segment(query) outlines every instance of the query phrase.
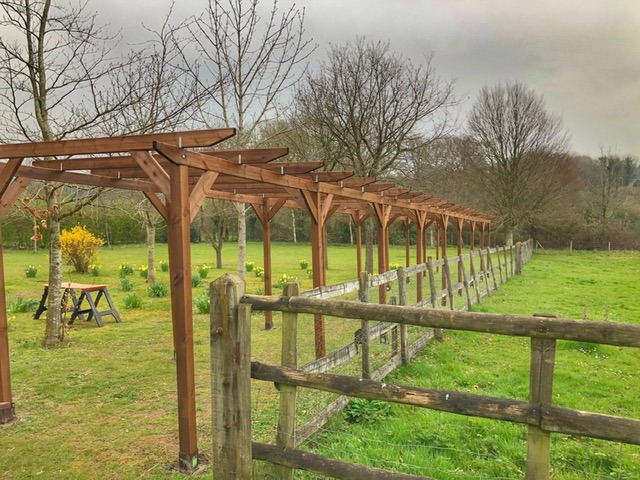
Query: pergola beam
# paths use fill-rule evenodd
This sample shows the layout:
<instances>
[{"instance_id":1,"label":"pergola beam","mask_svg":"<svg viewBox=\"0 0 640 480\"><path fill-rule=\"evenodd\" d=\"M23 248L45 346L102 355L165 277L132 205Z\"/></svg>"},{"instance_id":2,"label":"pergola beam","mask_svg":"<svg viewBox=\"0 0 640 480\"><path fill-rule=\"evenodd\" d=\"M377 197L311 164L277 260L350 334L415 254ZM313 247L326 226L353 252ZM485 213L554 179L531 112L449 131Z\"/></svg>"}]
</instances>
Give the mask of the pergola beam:
<instances>
[{"instance_id":1,"label":"pergola beam","mask_svg":"<svg viewBox=\"0 0 640 480\"><path fill-rule=\"evenodd\" d=\"M135 151L148 151L153 150L153 142L159 142L177 145L185 148L198 147L208 147L234 136L237 131L233 128L225 129L200 130L171 133L166 133L147 135L118 136L87 139L64 140L0 145L0 158L25 157L31 158L38 157L99 154L116 153Z\"/></svg>"}]
</instances>

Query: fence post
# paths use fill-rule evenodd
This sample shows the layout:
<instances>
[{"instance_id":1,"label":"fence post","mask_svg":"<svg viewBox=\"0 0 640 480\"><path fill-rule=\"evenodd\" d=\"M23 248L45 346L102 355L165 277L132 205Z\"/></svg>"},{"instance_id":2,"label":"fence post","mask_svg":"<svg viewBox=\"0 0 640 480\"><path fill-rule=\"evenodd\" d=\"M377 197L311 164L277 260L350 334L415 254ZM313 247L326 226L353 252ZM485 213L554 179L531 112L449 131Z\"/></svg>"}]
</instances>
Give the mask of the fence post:
<instances>
[{"instance_id":1,"label":"fence post","mask_svg":"<svg viewBox=\"0 0 640 480\"><path fill-rule=\"evenodd\" d=\"M282 384L279 386L280 394L280 405L279 418L276 437L276 444L281 447L295 449L296 403L297 387ZM292 368L297 368L297 313L282 312L282 341L281 366ZM299 296L299 285L296 283L287 283L284 287L284 296L289 297L294 297ZM294 469L280 464L278 468L280 479L293 480L294 476Z\"/></svg>"},{"instance_id":2,"label":"fence post","mask_svg":"<svg viewBox=\"0 0 640 480\"><path fill-rule=\"evenodd\" d=\"M498 285L496 279L495 272L492 259L491 256L490 247L487 247L486 255L487 259L487 269L490 274L491 274L491 278L494 286L494 290L498 290Z\"/></svg>"},{"instance_id":3,"label":"fence post","mask_svg":"<svg viewBox=\"0 0 640 480\"><path fill-rule=\"evenodd\" d=\"M234 275L226 274L210 284L210 298L211 304L210 317L211 374L212 425L212 441L213 447L212 468L216 478L250 480L252 476L251 409L251 358L250 343L251 321L251 305L239 303L245 289L244 282Z\"/></svg>"},{"instance_id":4,"label":"fence post","mask_svg":"<svg viewBox=\"0 0 640 480\"><path fill-rule=\"evenodd\" d=\"M503 246L502 249L504 259L505 275L505 280L508 280L509 276L509 266L507 252L506 246Z\"/></svg>"},{"instance_id":5,"label":"fence post","mask_svg":"<svg viewBox=\"0 0 640 480\"><path fill-rule=\"evenodd\" d=\"M483 255L482 249L479 249L478 252L480 260L480 269L485 286L487 296L491 296L491 291L489 283L489 278L486 264Z\"/></svg>"},{"instance_id":6,"label":"fence post","mask_svg":"<svg viewBox=\"0 0 640 480\"><path fill-rule=\"evenodd\" d=\"M467 274L466 269L462 255L459 258L459 270L461 271L463 282L465 292L467 301L467 306L469 310L472 308L472 303L470 294L469 289L469 280Z\"/></svg>"},{"instance_id":7,"label":"fence post","mask_svg":"<svg viewBox=\"0 0 640 480\"><path fill-rule=\"evenodd\" d=\"M472 276L472 280L474 285L474 289L476 294L477 303L481 303L481 298L480 291L478 283L478 278L475 267L474 260L474 252L472 249L469 253L470 263L470 268Z\"/></svg>"},{"instance_id":8,"label":"fence post","mask_svg":"<svg viewBox=\"0 0 640 480\"><path fill-rule=\"evenodd\" d=\"M523 258L522 251L522 245L523 244L519 243L516 246L516 274L518 275L522 274L522 256Z\"/></svg>"},{"instance_id":9,"label":"fence post","mask_svg":"<svg viewBox=\"0 0 640 480\"><path fill-rule=\"evenodd\" d=\"M455 309L454 300L454 295L453 288L451 280L451 275L450 271L449 258L445 256L443 259L444 263L443 268L443 273L445 276L446 283L450 309L453 310Z\"/></svg>"},{"instance_id":10,"label":"fence post","mask_svg":"<svg viewBox=\"0 0 640 480\"><path fill-rule=\"evenodd\" d=\"M555 358L556 339L531 338L530 394L530 402L542 405L551 404ZM550 456L550 432L543 430L539 427L529 425L528 430L526 472L525 480L545 480L549 478ZM538 317L547 315L534 315Z\"/></svg>"},{"instance_id":11,"label":"fence post","mask_svg":"<svg viewBox=\"0 0 640 480\"><path fill-rule=\"evenodd\" d=\"M398 332L399 326L397 323L391 330L391 352L393 358L398 354ZM398 300L396 296L390 296L390 305L394 306L398 304Z\"/></svg>"},{"instance_id":12,"label":"fence post","mask_svg":"<svg viewBox=\"0 0 640 480\"><path fill-rule=\"evenodd\" d=\"M509 248L509 259L511 276L515 275L514 274L514 267L513 246L512 244Z\"/></svg>"},{"instance_id":13,"label":"fence post","mask_svg":"<svg viewBox=\"0 0 640 480\"><path fill-rule=\"evenodd\" d=\"M500 284L503 284L505 281L503 277L502 267L501 263L500 248L501 247L497 246L495 248L495 256L497 261L498 273L499 271Z\"/></svg>"},{"instance_id":14,"label":"fence post","mask_svg":"<svg viewBox=\"0 0 640 480\"><path fill-rule=\"evenodd\" d=\"M369 379L371 375L369 332L369 320L362 320L360 335L362 355L362 378ZM359 300L362 302L369 302L369 291L368 272L361 272L359 279Z\"/></svg>"},{"instance_id":15,"label":"fence post","mask_svg":"<svg viewBox=\"0 0 640 480\"><path fill-rule=\"evenodd\" d=\"M437 308L437 292L435 284L435 277L433 265L433 260L430 255L427 259L427 268L429 280L430 288L430 300L432 308Z\"/></svg>"},{"instance_id":16,"label":"fence post","mask_svg":"<svg viewBox=\"0 0 640 480\"><path fill-rule=\"evenodd\" d=\"M403 324L400 327L400 352L402 363L406 365L409 363L408 350L408 338L407 325ZM406 284L403 280L405 277L404 267L398 267L399 291L399 303L402 307L407 305L407 295Z\"/></svg>"}]
</instances>

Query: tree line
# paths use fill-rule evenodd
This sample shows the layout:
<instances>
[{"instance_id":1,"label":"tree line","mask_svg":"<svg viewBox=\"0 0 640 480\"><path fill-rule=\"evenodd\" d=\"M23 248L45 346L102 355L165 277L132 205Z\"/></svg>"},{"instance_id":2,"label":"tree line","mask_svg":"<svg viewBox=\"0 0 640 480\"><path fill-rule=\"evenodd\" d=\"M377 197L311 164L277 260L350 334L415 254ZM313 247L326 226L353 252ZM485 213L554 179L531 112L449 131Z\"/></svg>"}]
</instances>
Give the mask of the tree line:
<instances>
[{"instance_id":1,"label":"tree line","mask_svg":"<svg viewBox=\"0 0 640 480\"><path fill-rule=\"evenodd\" d=\"M225 148L289 146L291 161L324 160L327 169L352 170L355 175L387 180L496 215L497 232L507 244L530 234L548 246L563 245L573 238L575 245L593 248L608 240L627 247L637 246L640 227L637 161L607 149L598 160L572 155L570 138L559 115L549 112L542 96L519 81L482 87L466 118L460 118L461 97L455 91L455 81L440 77L429 54L417 62L394 51L390 43L362 38L328 47L319 62L310 63L311 54L318 48L305 32L305 10L294 6L282 10L275 0L208 0L199 14L182 18L172 3L157 25L139 24L146 40L132 44L100 20L84 1L74 5L54 0L3 0L0 5L0 138L1 142L43 141L104 135L134 134L183 129L236 127L237 135ZM56 345L64 339L56 287L63 280L59 236L62 227L83 222L112 242L145 241L149 247L149 276L154 272L154 242L162 237L162 221L143 195L113 195L101 189L70 188L51 182L34 182L14 211L2 222L7 242L25 246L23 223L32 233L30 247L46 240L50 253L50 294L45 345ZM219 259L225 240L238 241L238 275L244 276L246 238L257 239L259 230L245 205L208 200L193 223L194 238L209 242ZM283 209L273 235L305 240L304 214ZM367 269L373 271L374 221L366 222ZM338 218L331 223L331 236L343 242L352 224Z\"/></svg>"}]
</instances>

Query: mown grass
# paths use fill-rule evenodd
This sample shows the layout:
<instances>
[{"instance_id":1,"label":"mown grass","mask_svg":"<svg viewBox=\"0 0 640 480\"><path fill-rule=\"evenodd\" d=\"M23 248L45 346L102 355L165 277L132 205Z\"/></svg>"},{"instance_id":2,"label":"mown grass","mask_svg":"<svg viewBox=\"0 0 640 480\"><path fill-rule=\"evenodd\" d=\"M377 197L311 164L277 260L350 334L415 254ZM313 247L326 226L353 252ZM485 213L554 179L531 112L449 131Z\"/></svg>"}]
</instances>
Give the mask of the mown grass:
<instances>
[{"instance_id":1,"label":"mown grass","mask_svg":"<svg viewBox=\"0 0 640 480\"><path fill-rule=\"evenodd\" d=\"M178 444L175 381L169 297L149 298L144 280L138 276L137 267L147 261L144 246L104 248L98 278L65 271L65 281L108 284L123 321L120 325L107 316L104 329L78 320L69 331L67 345L54 351L41 348L44 320L32 320L32 312L20 312L24 304L39 300L46 277L46 252L5 251L7 303L20 306L10 315L9 328L13 392L19 421L0 428L0 478L105 479L151 478L156 479L184 478L175 471ZM374 425L347 424L339 419L309 443L323 453L340 458L443 478L522 478L526 431L518 426L393 406L392 414ZM553 253L535 256L522 277L515 277L480 307L484 311L530 313L545 312L567 317L638 322L640 306L634 281L640 271L640 254L579 254ZM445 343L431 345L418 362L396 374L393 381L440 388L453 388L485 394L527 399L528 349L527 340L447 333ZM554 402L561 405L638 418L638 352L599 346L564 343L559 346ZM553 447L554 478L638 478L638 449L588 440L577 441L556 435ZM194 314L198 432L200 451L206 456L210 449L209 322L207 314ZM277 397L274 385L255 381L253 393L255 439L272 442L277 415ZM297 276L303 290L311 287L312 281L297 261L312 258L309 244L273 244L273 279L283 274ZM280 349L280 315L274 314L275 331L264 331L264 317L256 312L252 324L252 359L277 363ZM329 245L328 284L355 278L355 247ZM351 340L358 325L352 321L327 318L327 346L328 352ZM303 317L299 331L300 364L313 359L312 321ZM194 288L194 299L220 274L235 271L235 249L232 243L224 248L224 270L211 269L203 285ZM125 261L134 267L132 291L119 291L118 266ZM192 267L213 261L213 250L207 244L192 245ZM299 416L311 416L325 396L307 394L301 397ZM248 260L262 266L262 244L248 244ZM251 273L247 274L247 291L260 293L263 281ZM125 309L127 296L136 295L142 299L142 308ZM404 263L404 248L392 248L391 263ZM256 461L257 478L270 477L270 468ZM41 265L36 278L25 277L27 265ZM157 247L157 260L167 260L166 245ZM168 273L157 270L158 281L168 283ZM376 350L384 353L387 346L377 345Z\"/></svg>"},{"instance_id":2,"label":"mown grass","mask_svg":"<svg viewBox=\"0 0 640 480\"><path fill-rule=\"evenodd\" d=\"M76 274L66 267L63 279L82 283L107 283L123 322L117 325L111 317L105 317L105 327L99 329L94 322L77 321L70 327L64 347L53 350L43 350L44 319L33 320L32 316L47 279L47 251L4 251L7 302L10 307L9 334L13 396L19 421L0 428L0 478L30 479L35 478L123 479L134 478L184 478L175 472L178 449L175 377L169 297L149 297L145 280L138 275L139 266L146 263L146 248L142 246L103 248L98 276ZM194 311L194 334L196 369L196 388L199 446L205 457L210 448L209 318ZM274 244L273 248L273 279L286 274L296 277L304 290L312 287L310 275L299 267L299 259L311 260L310 244ZM276 392L273 386L260 381L255 386L255 429L257 438L267 441L273 438ZM280 349L280 330L264 331L264 316L257 312L253 318L253 359L276 362ZM355 247L330 244L328 282L333 283L355 278ZM327 319L327 344L329 352L353 337L354 323ZM223 250L223 270L211 269L202 285L193 289L194 299L208 288L208 283L223 273L236 271L236 247L230 243ZM300 362L314 359L312 324L309 320L300 330ZM213 265L214 250L206 244L193 244L192 249L192 268L195 273L199 264ZM132 289L120 290L119 266L126 263L133 268ZM261 244L249 243L247 260L263 266ZM258 293L263 290L263 280L247 272L247 292ZM156 246L156 262L168 260L166 244ZM157 280L168 285L169 274L157 267ZM404 254L402 248L393 250L391 262L400 262ZM35 278L27 278L25 271L29 265L39 267ZM141 299L143 305L128 309L133 294ZM309 416L315 407L310 396L307 409ZM274 324L279 327L281 316L274 314Z\"/></svg>"},{"instance_id":3,"label":"mown grass","mask_svg":"<svg viewBox=\"0 0 640 480\"><path fill-rule=\"evenodd\" d=\"M524 478L526 452L526 428L517 425L440 413L411 407L395 406L393 415L383 421L354 425L338 418L308 446L328 456L443 479L480 478ZM640 253L612 253L576 252L570 257L565 251L534 255L523 276L515 277L473 310L485 312L522 314L547 313L561 317L640 323L640 299L637 288L640 265ZM486 395L526 400L528 396L529 339L458 332L446 332L444 342L431 344L411 366L398 369L388 381L395 383L472 392ZM640 354L639 350L573 342L558 342L553 400L556 405L640 419L639 378ZM552 479L631 479L640 478L640 447L553 434L552 447Z\"/></svg>"}]
</instances>

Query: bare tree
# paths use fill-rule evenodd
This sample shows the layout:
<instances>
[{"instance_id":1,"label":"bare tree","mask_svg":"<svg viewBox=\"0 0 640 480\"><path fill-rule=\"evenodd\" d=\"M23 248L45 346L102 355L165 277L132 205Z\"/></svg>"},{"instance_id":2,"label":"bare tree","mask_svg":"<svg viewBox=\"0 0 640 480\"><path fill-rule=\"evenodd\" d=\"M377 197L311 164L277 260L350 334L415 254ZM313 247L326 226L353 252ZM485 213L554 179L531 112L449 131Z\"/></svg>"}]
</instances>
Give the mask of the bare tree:
<instances>
[{"instance_id":1,"label":"bare tree","mask_svg":"<svg viewBox=\"0 0 640 480\"><path fill-rule=\"evenodd\" d=\"M222 257L222 248L232 229L233 220L235 216L235 212L227 207L226 202L215 199L207 199L204 204L198 217L198 224L202 237L210 243L216 254L216 268L223 268Z\"/></svg>"},{"instance_id":2,"label":"bare tree","mask_svg":"<svg viewBox=\"0 0 640 480\"><path fill-rule=\"evenodd\" d=\"M278 103L282 96L300 77L304 72L306 61L313 48L304 31L304 10L299 10L295 5L282 12L278 9L277 0L273 1L270 11L262 18L259 0L209 0L206 12L189 25L203 66L197 77L203 90L212 92L208 97L213 108L202 105L206 122L237 128L236 147L255 146L257 129L262 122L275 115ZM238 219L238 274L244 279L246 252L246 207L237 203Z\"/></svg>"},{"instance_id":3,"label":"bare tree","mask_svg":"<svg viewBox=\"0 0 640 480\"><path fill-rule=\"evenodd\" d=\"M602 237L609 236L610 222L622 205L623 201L623 190L635 180L633 172L634 168L634 162L631 156L624 157L624 159L610 151L606 153L603 151L597 162L599 172L599 176L594 197L594 209L596 213L596 219L601 231Z\"/></svg>"},{"instance_id":4,"label":"bare tree","mask_svg":"<svg viewBox=\"0 0 640 480\"><path fill-rule=\"evenodd\" d=\"M328 167L354 170L356 175L378 177L392 173L392 168L402 156L449 133L454 124L450 107L457 104L452 82L443 80L437 76L430 57L426 58L424 64L417 65L400 55L392 52L388 43L367 43L361 38L352 43L332 47L325 62L315 71L308 73L296 96L299 119L323 147ZM367 228L367 270L372 271L372 228Z\"/></svg>"},{"instance_id":5,"label":"bare tree","mask_svg":"<svg viewBox=\"0 0 640 480\"><path fill-rule=\"evenodd\" d=\"M104 81L111 72L121 67L122 61L110 62L113 37L107 34L107 29L96 25L95 14L87 11L86 2L73 6L61 6L51 1L7 0L1 2L0 37L0 107L10 140L49 141L80 135L88 130L97 128L132 98L128 91L118 98L104 87ZM37 191L45 206L37 208L34 204L27 206L50 231L49 285L48 307L44 345L50 347L60 344L64 338L61 303L62 263L60 244L60 222L64 217L72 215L94 200L98 194L95 190L65 189L59 184L46 183Z\"/></svg>"},{"instance_id":6,"label":"bare tree","mask_svg":"<svg viewBox=\"0 0 640 480\"><path fill-rule=\"evenodd\" d=\"M197 69L189 71L183 54L188 42L182 35L185 30L185 24L172 25L171 19L175 6L173 2L158 30L142 25L151 38L141 44L137 52L132 53L126 67L112 72L110 76L110 88L119 96L123 96L130 92L134 92L136 101L129 104L120 113L103 126L104 132L110 135L119 134L143 134L195 125L198 109L205 92L199 89L197 77L191 73L197 73ZM134 210L145 229L148 255L147 283L152 283L155 279L155 236L156 226L162 220L154 208L142 195L138 194L139 199ZM207 94L214 93L212 88Z\"/></svg>"},{"instance_id":7,"label":"bare tree","mask_svg":"<svg viewBox=\"0 0 640 480\"><path fill-rule=\"evenodd\" d=\"M499 84L493 87L484 86L469 114L468 123L469 133L479 146L481 155L473 163L478 195L484 200L486 208L500 217L508 245L513 243L514 230L551 202L566 186L568 138L560 117L547 112L544 99L521 83Z\"/></svg>"}]
</instances>

